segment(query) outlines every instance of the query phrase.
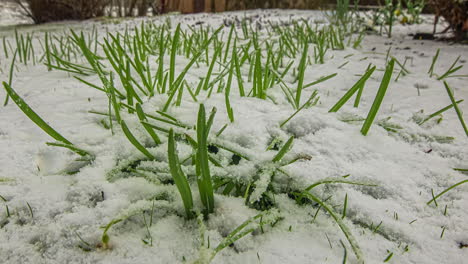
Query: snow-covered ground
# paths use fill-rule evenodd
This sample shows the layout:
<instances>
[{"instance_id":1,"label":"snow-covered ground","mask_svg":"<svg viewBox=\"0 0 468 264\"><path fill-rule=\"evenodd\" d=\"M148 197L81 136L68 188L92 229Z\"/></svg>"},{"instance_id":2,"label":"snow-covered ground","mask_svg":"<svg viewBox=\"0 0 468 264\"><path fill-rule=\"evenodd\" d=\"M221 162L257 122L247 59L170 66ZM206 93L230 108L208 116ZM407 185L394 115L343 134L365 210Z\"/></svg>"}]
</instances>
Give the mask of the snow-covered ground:
<instances>
[{"instance_id":1,"label":"snow-covered ground","mask_svg":"<svg viewBox=\"0 0 468 264\"><path fill-rule=\"evenodd\" d=\"M438 207L426 204L431 198L453 184L467 179L467 175L452 168L468 168L468 139L454 110L446 111L440 124L435 123L436 117L420 127L412 118L421 110L428 115L452 103L442 82L427 74L437 48L441 51L434 72L442 75L460 55L459 65L465 65L456 75L467 75L468 46L431 41L413 40L407 33L432 30L431 18L427 18L424 24L412 26L395 26L393 39L372 35L366 36L359 49L329 50L324 64L313 64L307 67L304 84L333 73L338 76L304 90L306 99L316 88L321 99L317 105L301 111L281 130L278 125L294 112L277 84L267 92L276 101L237 96L237 82L233 82L231 101L236 121L231 124L226 113L224 93L214 95L204 102L208 109L216 105L218 111L212 129L215 133L229 122L220 139L241 150L260 163L271 160L275 153L265 150L274 136L286 140L292 135L296 137L290 154L310 157L283 168L291 177L287 181L292 188L303 188L319 180L351 174L345 179L375 183L377 187L333 184L314 188L314 193L329 201L340 214L347 194L347 214L344 220L359 244L367 263L381 263L391 255L389 263L466 263L468 256L468 184L459 186L437 199ZM175 212L184 212L175 187L151 183L140 177L121 179L110 183L106 177L120 159L142 156L117 128L114 136L100 125L101 118L88 110L107 111L108 99L104 93L86 86L62 71L48 71L44 65L19 65L14 75L12 86L31 107L54 128L81 148L91 150L96 156L95 161L73 176L59 172L75 157L67 150L44 145L52 139L26 117L13 102L0 109L0 194L7 202L0 201L0 262L9 263L190 263L199 257L200 242L199 227L196 220L185 221L181 213L172 213L162 206L154 209L153 224L147 230L142 213L112 227L109 232L111 249L99 248L104 225L124 214L128 208L167 190L176 198ZM214 258L213 263L342 263L345 245L348 262L353 263L357 261L346 239L334 220L323 210L315 217L317 206L298 205L283 193L274 197L282 219L274 227L266 226L264 232L256 231L223 250ZM213 247L240 224L258 213L244 205L244 199L215 194L215 212L205 221L207 237ZM397 65L376 121L391 117L388 122L400 125L396 132L390 132L375 123L366 137L360 134L361 122L343 122L356 116L366 117L380 84L389 46L392 55L402 62L407 58L408 74L395 79L401 69ZM227 18L248 16L259 22L305 18L312 23L326 20L316 11L252 11L210 15L202 14L170 17L173 24L194 25L200 21L215 26L220 25ZM370 62L379 68L365 85L359 108L353 108L354 97L337 114L327 112L362 75ZM169 112L187 124L196 125L198 105L185 93L181 106L170 108ZM95 25L101 34L124 30L126 25L139 25L141 18L115 24L94 22L74 23L72 27L89 31ZM468 100L467 77L453 77L447 79L456 99ZM242 162L230 171L234 178L255 173L256 168ZM190 69L187 79L195 87L199 77L205 77L207 66ZM0 51L0 80L7 81L10 60ZM143 105L148 112L160 108L167 96L156 96ZM189 60L178 56L176 69L180 72ZM36 31L41 38L48 25L21 31ZM192 152L180 144L179 155L182 159ZM54 32L66 31L69 25L53 24ZM154 152L164 160L167 144ZM153 240L152 247L142 242L149 231ZM123 115L136 128L138 122L134 116ZM296 87L293 76L286 76L285 81L292 87ZM14 43L13 31L0 33ZM192 187L196 206L201 207L196 189ZM167 17L154 17L155 23L165 23ZM100 83L96 75L85 79L93 83ZM468 101L459 105L462 111L468 112ZM134 129L143 141L145 131ZM83 241L89 244L89 251L82 250ZM2 88L0 95L2 102L6 94ZM455 137L447 143L441 137ZM7 217L6 204L11 216Z\"/></svg>"}]
</instances>

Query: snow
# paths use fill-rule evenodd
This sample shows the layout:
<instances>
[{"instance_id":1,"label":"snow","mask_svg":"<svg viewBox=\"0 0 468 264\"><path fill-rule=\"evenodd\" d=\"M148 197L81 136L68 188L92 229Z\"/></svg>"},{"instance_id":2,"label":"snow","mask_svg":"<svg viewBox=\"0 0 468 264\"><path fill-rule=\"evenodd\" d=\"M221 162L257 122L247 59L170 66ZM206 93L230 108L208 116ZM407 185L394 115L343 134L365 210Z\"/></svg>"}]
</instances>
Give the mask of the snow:
<instances>
[{"instance_id":1,"label":"snow","mask_svg":"<svg viewBox=\"0 0 468 264\"><path fill-rule=\"evenodd\" d=\"M283 168L291 178L276 174L277 188L303 189L316 181L350 174L348 180L379 184L375 187L339 184L321 185L313 189L315 194L324 199L332 195L329 201L341 215L344 198L348 197L347 216L344 220L360 245L367 263L380 263L393 251L390 263L464 263L468 257L468 249L459 247L460 243L468 244L468 185L461 185L438 199L438 207L425 205L432 197L448 187L468 177L452 168L468 168L468 140L453 109L445 112L441 123L429 122L420 127L413 120L413 115L423 108L425 114L433 113L451 103L442 82L430 77L427 72L437 48L442 49L434 72L444 73L457 57L461 55L460 64L466 65L468 47L459 44L411 39L407 34L432 30L432 19L425 16L426 23L412 26L395 26L393 39L375 35L366 35L360 49L348 48L342 51L328 51L325 65L315 64L307 67L304 84L335 72L338 76L303 91L305 99L316 89L320 98L318 105L302 110L281 130L278 125L294 112L277 85L267 91L277 102L237 96L237 82L233 82L231 102L236 120L215 141L250 156L252 163L242 159L239 166L226 166L225 176L245 182L257 180L265 190L270 180L271 160L277 152L264 150L276 136L284 142L292 135L296 137L287 158L297 155L310 156ZM96 156L95 160L75 175L65 175L62 170L76 157L65 149L49 147L43 143L53 141L24 115L13 102L0 109L0 180L0 195L8 201L0 204L0 257L4 263L176 263L191 262L210 252L201 247L200 227L196 219L185 221L182 202L174 186L155 184L139 177L109 180L107 174L123 162L143 158L119 130L114 136L99 124L101 118L87 111L92 110L106 111L107 101L105 94L86 86L64 72L56 71L48 72L44 65L19 65L12 86L31 107L54 128L81 148L91 150ZM314 219L317 208L309 205L298 205L283 193L274 196L282 219L273 227L266 225L263 233L257 230L224 249L214 258L213 263L341 263L344 252L340 240L347 246L348 261L355 263L356 259L339 227L322 209ZM387 51L390 46L392 55L401 61L410 56L407 66L410 73L395 82L395 73L376 120L392 117L389 121L403 127L395 134L374 123L367 137L360 134L361 123L340 121L356 115L365 118L377 91L384 72L377 70L366 84L359 108L354 108L349 101L337 114L327 112L362 75L370 62L383 70ZM204 223L212 249L239 225L260 212L246 207L244 199L215 194L215 211ZM303 18L313 21L325 21L324 15L315 11L256 11L208 15L202 14L169 17L173 24L194 25L198 20L216 27L228 18L249 16L255 21L259 19L278 21ZM24 28L20 32L47 30L66 33L69 27L90 31L95 25L103 37L106 31L124 30L126 25L139 25L142 18L114 23L87 22ZM196 122L198 105L186 93L180 107L171 107L168 112L192 127ZM208 113L213 106L217 109L212 135L230 122L225 109L224 94L215 94L204 102ZM141 166L165 171L167 143L163 136L163 145L150 150L161 162L141 162ZM468 100L467 79L462 77L448 78L456 98ZM114 219L135 215L109 229L110 249L99 247L104 226ZM151 197L168 195L170 202L159 199L154 207L153 225L146 230L141 210L152 210ZM138 139L149 140L135 116L125 114L124 118ZM147 112L162 108L166 98L156 96L143 105ZM10 60L0 51L0 80L7 80ZM199 77L205 75L207 66L190 70L187 79L191 85L196 85ZM192 153L192 148L178 143L179 156L182 161ZM230 162L231 153L220 149L220 161L226 165ZM191 186L196 208L202 208L196 186ZM451 136L456 139L447 143L438 142L435 136ZM177 61L177 70L181 71L188 61L180 56ZM79 248L82 239L91 245L91 251L86 252ZM0 33L14 43L14 32L6 30ZM149 231L153 239L152 247L143 243ZM156 23L166 23L167 16L151 18ZM99 84L98 76L89 76L86 80ZM459 104L462 111L468 112L468 102ZM7 219L4 205L8 205L12 216ZM467 68L462 68L458 74L467 74ZM2 88L0 98L4 98L5 92ZM256 176L261 167L265 171ZM338 69L347 60L348 65ZM187 165L188 172L195 169ZM213 175L218 169L211 167Z\"/></svg>"}]
</instances>

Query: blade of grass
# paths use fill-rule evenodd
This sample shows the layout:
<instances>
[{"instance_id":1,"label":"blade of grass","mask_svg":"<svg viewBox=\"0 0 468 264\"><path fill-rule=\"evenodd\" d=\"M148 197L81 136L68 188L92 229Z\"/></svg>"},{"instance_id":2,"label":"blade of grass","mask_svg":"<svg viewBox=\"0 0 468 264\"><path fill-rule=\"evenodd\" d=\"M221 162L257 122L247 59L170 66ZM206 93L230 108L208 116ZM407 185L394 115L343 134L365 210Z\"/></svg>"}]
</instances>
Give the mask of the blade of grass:
<instances>
[{"instance_id":1,"label":"blade of grass","mask_svg":"<svg viewBox=\"0 0 468 264\"><path fill-rule=\"evenodd\" d=\"M365 136L366 136L376 116L384 97L392 77L395 61L393 58L388 64L385 73L378 91L374 101L366 119L361 129L361 133Z\"/></svg>"},{"instance_id":2,"label":"blade of grass","mask_svg":"<svg viewBox=\"0 0 468 264\"><path fill-rule=\"evenodd\" d=\"M193 206L193 202L191 190L190 186L184 173L182 170L177 153L176 152L176 148L174 136L174 132L172 129L169 131L168 142L168 156L170 171L172 176L181 196L184 206L187 219L193 218L194 215L192 211Z\"/></svg>"},{"instance_id":3,"label":"blade of grass","mask_svg":"<svg viewBox=\"0 0 468 264\"><path fill-rule=\"evenodd\" d=\"M198 115L197 126L197 144L196 161L197 181L199 189L201 199L206 209L206 213L212 213L214 209L214 198L213 189L209 166L208 161L208 152L207 139L209 131L210 126L207 126L206 120L205 109L204 105L200 104Z\"/></svg>"},{"instance_id":4,"label":"blade of grass","mask_svg":"<svg viewBox=\"0 0 468 264\"><path fill-rule=\"evenodd\" d=\"M444 80L444 85L449 96L453 106L457 114L459 120L462 126L467 137L468 137L468 129L464 121L462 112L461 111L458 106L457 102L456 102L452 92L447 82L445 81Z\"/></svg>"},{"instance_id":5,"label":"blade of grass","mask_svg":"<svg viewBox=\"0 0 468 264\"><path fill-rule=\"evenodd\" d=\"M127 126L124 120L121 120L120 123L122 129L125 135L130 142L142 153L151 160L154 160L155 158L142 144L138 141L130 131Z\"/></svg>"},{"instance_id":6,"label":"blade of grass","mask_svg":"<svg viewBox=\"0 0 468 264\"><path fill-rule=\"evenodd\" d=\"M74 145L65 138L50 126L37 114L32 110L29 106L13 89L10 85L3 81L3 85L7 93L28 118L41 128L45 132L50 136L56 140L64 143L70 145Z\"/></svg>"},{"instance_id":7,"label":"blade of grass","mask_svg":"<svg viewBox=\"0 0 468 264\"><path fill-rule=\"evenodd\" d=\"M376 68L376 66L375 66L366 71L366 72L345 94L342 98L340 98L338 102L328 111L330 112L337 112L354 94L355 93L361 88L370 77L372 75Z\"/></svg>"},{"instance_id":8,"label":"blade of grass","mask_svg":"<svg viewBox=\"0 0 468 264\"><path fill-rule=\"evenodd\" d=\"M427 202L427 205L429 205L433 202L436 203L436 199L443 195L454 188L458 186L468 182L468 180L465 180L461 181L451 186L432 198L432 199Z\"/></svg>"}]
</instances>

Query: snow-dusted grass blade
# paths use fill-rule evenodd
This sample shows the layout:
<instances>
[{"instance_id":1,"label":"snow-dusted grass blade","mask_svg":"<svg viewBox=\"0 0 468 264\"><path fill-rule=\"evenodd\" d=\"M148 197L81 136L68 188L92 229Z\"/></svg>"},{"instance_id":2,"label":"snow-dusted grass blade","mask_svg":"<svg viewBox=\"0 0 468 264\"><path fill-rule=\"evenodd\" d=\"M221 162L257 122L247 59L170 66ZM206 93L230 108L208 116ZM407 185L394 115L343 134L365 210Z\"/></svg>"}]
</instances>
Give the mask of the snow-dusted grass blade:
<instances>
[{"instance_id":1,"label":"snow-dusted grass blade","mask_svg":"<svg viewBox=\"0 0 468 264\"><path fill-rule=\"evenodd\" d=\"M260 228L261 230L264 225L271 224L278 220L279 216L275 215L275 212L266 211L258 214L256 216L252 217L245 221L225 237L219 244L212 252L210 257L207 261L207 263L210 263L216 255L218 253L225 248L231 245L235 242L256 230ZM258 221L258 223L255 222Z\"/></svg>"}]
</instances>

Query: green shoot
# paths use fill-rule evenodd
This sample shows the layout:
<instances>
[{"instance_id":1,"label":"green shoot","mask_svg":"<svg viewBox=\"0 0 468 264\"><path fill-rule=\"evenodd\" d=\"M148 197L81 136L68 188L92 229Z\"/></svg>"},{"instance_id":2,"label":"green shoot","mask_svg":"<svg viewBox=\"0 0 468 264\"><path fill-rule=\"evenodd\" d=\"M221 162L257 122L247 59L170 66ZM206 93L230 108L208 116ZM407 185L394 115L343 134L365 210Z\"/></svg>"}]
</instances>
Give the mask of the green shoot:
<instances>
[{"instance_id":1,"label":"green shoot","mask_svg":"<svg viewBox=\"0 0 468 264\"><path fill-rule=\"evenodd\" d=\"M303 109L309 107L310 105L314 105L318 100L319 98L316 99L315 102L312 102L312 100L314 100L317 95L317 91L314 91L308 100L300 107L289 117L284 121L280 124L280 128L281 128L285 125L298 113Z\"/></svg>"},{"instance_id":2,"label":"green shoot","mask_svg":"<svg viewBox=\"0 0 468 264\"><path fill-rule=\"evenodd\" d=\"M303 89L307 88L320 83L328 80L336 76L337 74L338 73L334 73L327 76L323 77L322 77L315 81L308 84L304 85Z\"/></svg>"},{"instance_id":3,"label":"green shoot","mask_svg":"<svg viewBox=\"0 0 468 264\"><path fill-rule=\"evenodd\" d=\"M51 127L38 115L32 110L29 106L13 89L10 85L3 81L3 85L7 93L28 118L41 128L45 132L50 136L56 140L64 143L68 145L74 145Z\"/></svg>"},{"instance_id":4,"label":"green shoot","mask_svg":"<svg viewBox=\"0 0 468 264\"><path fill-rule=\"evenodd\" d=\"M172 176L181 196L184 206L187 218L189 219L193 217L194 215L192 211L193 206L193 202L191 190L190 186L184 173L182 170L176 150L176 146L174 136L174 132L172 129L169 131L168 144L168 156L170 171Z\"/></svg>"},{"instance_id":5,"label":"green shoot","mask_svg":"<svg viewBox=\"0 0 468 264\"><path fill-rule=\"evenodd\" d=\"M294 138L292 135L288 140L275 156L272 160L272 162L279 162L290 149L291 149Z\"/></svg>"},{"instance_id":6,"label":"green shoot","mask_svg":"<svg viewBox=\"0 0 468 264\"><path fill-rule=\"evenodd\" d=\"M387 67L383 78L375 99L370 110L361 130L361 133L365 136L366 136L376 116L384 97L391 79L395 62L393 58L389 63Z\"/></svg>"},{"instance_id":7,"label":"green shoot","mask_svg":"<svg viewBox=\"0 0 468 264\"><path fill-rule=\"evenodd\" d=\"M295 99L295 104L296 108L299 108L302 90L305 87L303 87L305 71L307 64L308 44L307 42L304 42L304 47L303 51L298 70L298 81Z\"/></svg>"},{"instance_id":8,"label":"green shoot","mask_svg":"<svg viewBox=\"0 0 468 264\"><path fill-rule=\"evenodd\" d=\"M154 131L152 127L149 126L144 123L142 123L142 124L155 143L157 145L161 143L161 141L157 135ZM147 120L146 116L140 104L138 102L136 105L137 116L138 115L140 122L147 121Z\"/></svg>"},{"instance_id":9,"label":"green shoot","mask_svg":"<svg viewBox=\"0 0 468 264\"><path fill-rule=\"evenodd\" d=\"M436 53L432 60L431 66L430 67L428 73L430 76L431 77L433 76L434 68L440 53L440 48L438 48Z\"/></svg>"},{"instance_id":10,"label":"green shoot","mask_svg":"<svg viewBox=\"0 0 468 264\"><path fill-rule=\"evenodd\" d=\"M329 111L330 112L337 112L357 91L363 87L365 83L370 77L372 75L376 68L376 66L374 66L366 71L366 72L349 90L345 94Z\"/></svg>"},{"instance_id":11,"label":"green shoot","mask_svg":"<svg viewBox=\"0 0 468 264\"><path fill-rule=\"evenodd\" d=\"M127 138L135 147L136 148L148 158L151 160L154 160L155 158L140 142L136 139L128 128L124 120L121 120L120 123L122 130Z\"/></svg>"},{"instance_id":12,"label":"green shoot","mask_svg":"<svg viewBox=\"0 0 468 264\"><path fill-rule=\"evenodd\" d=\"M359 262L361 262L364 260L363 257L361 250L354 237L347 226L346 226L341 217L335 212L333 208L316 196L306 191L303 192L299 194L317 203L329 213L338 225L344 234L351 246L355 254L355 255Z\"/></svg>"},{"instance_id":13,"label":"green shoot","mask_svg":"<svg viewBox=\"0 0 468 264\"><path fill-rule=\"evenodd\" d=\"M439 115L450 109L455 105L451 104L435 112L434 113L429 115L420 122L417 124L421 125L428 121L434 117ZM463 102L465 100L460 100L454 103L458 104L457 105Z\"/></svg>"},{"instance_id":14,"label":"green shoot","mask_svg":"<svg viewBox=\"0 0 468 264\"><path fill-rule=\"evenodd\" d=\"M212 121L211 117L207 124L206 120L205 109L204 104L200 104L198 115L197 126L197 140L196 161L197 181L201 199L203 204L205 207L208 214L213 212L214 208L214 196L213 189L210 172L208 160L208 147L207 140Z\"/></svg>"},{"instance_id":15,"label":"green shoot","mask_svg":"<svg viewBox=\"0 0 468 264\"><path fill-rule=\"evenodd\" d=\"M464 67L461 65L457 67L455 67L461 56L458 56L457 58L447 71L439 77L438 78L437 80L442 80L446 78L450 77L450 75L454 73Z\"/></svg>"},{"instance_id":16,"label":"green shoot","mask_svg":"<svg viewBox=\"0 0 468 264\"><path fill-rule=\"evenodd\" d=\"M456 102L452 92L447 82L445 81L444 80L444 84L447 92L449 96L453 106L456 112L460 122L462 126L467 137L468 137L468 129L464 121L462 112L461 111L458 106L457 102Z\"/></svg>"},{"instance_id":17,"label":"green shoot","mask_svg":"<svg viewBox=\"0 0 468 264\"><path fill-rule=\"evenodd\" d=\"M427 205L430 205L433 201L436 205L436 199L440 197L449 191L453 189L458 186L468 182L468 180L463 180L449 187L437 195L435 196L433 196L433 198L427 202Z\"/></svg>"},{"instance_id":18,"label":"green shoot","mask_svg":"<svg viewBox=\"0 0 468 264\"><path fill-rule=\"evenodd\" d=\"M10 68L8 83L9 86L11 87L12 84L13 74L16 58L18 51L19 50L16 50L13 56L12 62ZM8 103L10 95L9 96L8 92L4 102L4 106L6 106Z\"/></svg>"}]
</instances>

